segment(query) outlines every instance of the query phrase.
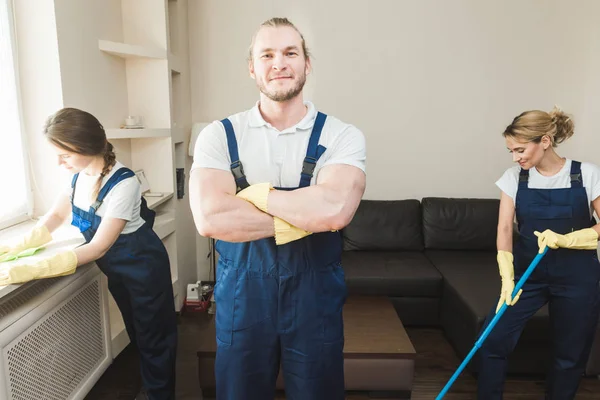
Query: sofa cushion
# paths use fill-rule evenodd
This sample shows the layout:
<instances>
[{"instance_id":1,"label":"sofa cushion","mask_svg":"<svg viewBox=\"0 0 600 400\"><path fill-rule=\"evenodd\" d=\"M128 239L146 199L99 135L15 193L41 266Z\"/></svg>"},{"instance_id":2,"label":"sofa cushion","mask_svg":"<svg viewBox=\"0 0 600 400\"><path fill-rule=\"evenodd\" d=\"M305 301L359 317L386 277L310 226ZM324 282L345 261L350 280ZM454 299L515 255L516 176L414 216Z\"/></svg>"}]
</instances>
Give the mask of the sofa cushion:
<instances>
[{"instance_id":1,"label":"sofa cushion","mask_svg":"<svg viewBox=\"0 0 600 400\"><path fill-rule=\"evenodd\" d=\"M427 197L422 199L423 229L425 248L429 249L452 250L495 250L499 207L499 200L493 199L464 199Z\"/></svg>"},{"instance_id":2,"label":"sofa cushion","mask_svg":"<svg viewBox=\"0 0 600 400\"><path fill-rule=\"evenodd\" d=\"M342 265L344 269L348 289L350 294L379 295L398 297L408 296L417 297L437 297L441 296L442 279L440 274L422 252L382 252L360 251L343 251L342 256Z\"/></svg>"},{"instance_id":3,"label":"sofa cushion","mask_svg":"<svg viewBox=\"0 0 600 400\"><path fill-rule=\"evenodd\" d=\"M457 352L460 359L464 358L472 348L480 333L488 313L496 306L501 284L496 259L496 251L446 251L426 250L425 254L442 275L444 281L440 306L440 321L446 337ZM545 374L551 362L551 339L552 333L549 319L548 306L546 305L536 312L526 324L518 343L509 358L508 373L515 374ZM585 372L590 375L598 375L600 368L600 321ZM466 368L473 372L478 372L480 358L475 356Z\"/></svg>"},{"instance_id":4,"label":"sofa cushion","mask_svg":"<svg viewBox=\"0 0 600 400\"><path fill-rule=\"evenodd\" d=\"M444 284L440 320L446 336L462 359L471 350L480 333L486 318L492 308L496 306L501 285L494 251L432 251L426 250L427 256L443 276ZM545 305L527 322L522 334L509 362L509 373L536 373L545 371L550 352L550 333L548 309ZM475 372L478 368L478 359L475 359L469 369Z\"/></svg>"},{"instance_id":5,"label":"sofa cushion","mask_svg":"<svg viewBox=\"0 0 600 400\"><path fill-rule=\"evenodd\" d=\"M376 250L389 251L400 250L419 251L423 249L420 201L412 199L408 200L387 201L379 200L362 200L350 224L343 229L344 245L344 250Z\"/></svg>"},{"instance_id":6,"label":"sofa cushion","mask_svg":"<svg viewBox=\"0 0 600 400\"><path fill-rule=\"evenodd\" d=\"M496 306L501 287L501 283L496 258L496 252L476 251L432 251L428 250L424 253L441 274L445 282L456 289L462 299L469 307L472 312L483 322L493 306ZM533 317L533 325L547 333L547 325L548 311L547 307L542 307ZM540 331L535 334L538 339Z\"/></svg>"}]
</instances>

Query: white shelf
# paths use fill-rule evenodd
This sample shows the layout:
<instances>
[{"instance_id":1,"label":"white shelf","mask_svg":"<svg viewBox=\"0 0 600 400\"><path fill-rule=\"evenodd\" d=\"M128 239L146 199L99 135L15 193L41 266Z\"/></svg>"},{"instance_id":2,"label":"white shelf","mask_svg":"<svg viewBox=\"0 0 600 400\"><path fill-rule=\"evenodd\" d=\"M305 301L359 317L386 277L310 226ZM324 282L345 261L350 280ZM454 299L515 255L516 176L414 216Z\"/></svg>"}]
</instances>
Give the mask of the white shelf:
<instances>
[{"instance_id":1,"label":"white shelf","mask_svg":"<svg viewBox=\"0 0 600 400\"><path fill-rule=\"evenodd\" d=\"M128 44L104 40L99 40L99 49L107 53L127 59L128 58L140 58L163 59L167 58L166 50L162 49Z\"/></svg>"},{"instance_id":2,"label":"white shelf","mask_svg":"<svg viewBox=\"0 0 600 400\"><path fill-rule=\"evenodd\" d=\"M154 192L162 192L160 197L144 196L148 208L157 211L153 229L166 248L170 262L175 304L180 306L185 297L187 281L197 281L186 265L194 262L194 252L182 248L186 243L184 236L195 232L189 208L175 199L176 168L184 167L189 170L187 154L190 131L188 79L186 75L189 70L189 49L184 45L187 41L187 17L185 4L177 0L167 0L155 2L117 0L121 7L111 8L111 19L114 23L107 32L111 34L96 36L91 44L96 55L103 59L118 83L108 88L119 102L120 116L118 110L113 113L113 122L106 131L107 138L114 143L120 159L134 170L144 170ZM118 310L118 316L111 316L113 355L119 354L129 341ZM144 116L144 129L131 129L119 123L128 114ZM143 13L139 15L137 7L143 3ZM182 252L182 260L177 256Z\"/></svg>"},{"instance_id":3,"label":"white shelf","mask_svg":"<svg viewBox=\"0 0 600 400\"><path fill-rule=\"evenodd\" d=\"M176 227L175 220L175 215L171 212L167 212L169 213L161 214L156 216L153 229L158 236L162 240L167 236L175 231Z\"/></svg>"},{"instance_id":4,"label":"white shelf","mask_svg":"<svg viewBox=\"0 0 600 400\"><path fill-rule=\"evenodd\" d=\"M148 208L153 209L154 209L168 200L173 197L174 193L172 192L164 192L162 197L150 197L144 196L145 200L146 198Z\"/></svg>"},{"instance_id":5,"label":"white shelf","mask_svg":"<svg viewBox=\"0 0 600 400\"><path fill-rule=\"evenodd\" d=\"M146 128L142 129L106 129L105 131L108 139L123 139L146 138L168 138L171 134L171 130L167 128L159 129L151 129Z\"/></svg>"}]
</instances>

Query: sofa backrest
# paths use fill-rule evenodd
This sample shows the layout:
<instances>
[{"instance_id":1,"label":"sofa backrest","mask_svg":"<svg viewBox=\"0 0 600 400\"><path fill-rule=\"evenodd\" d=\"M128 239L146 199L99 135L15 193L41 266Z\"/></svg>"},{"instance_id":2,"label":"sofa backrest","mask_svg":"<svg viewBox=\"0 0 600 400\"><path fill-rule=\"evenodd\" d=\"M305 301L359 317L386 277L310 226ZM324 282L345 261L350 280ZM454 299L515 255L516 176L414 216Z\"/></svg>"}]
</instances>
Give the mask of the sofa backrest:
<instances>
[{"instance_id":1,"label":"sofa backrest","mask_svg":"<svg viewBox=\"0 0 600 400\"><path fill-rule=\"evenodd\" d=\"M415 199L395 200L390 201L380 200L362 200L350 224L343 229L344 245L344 250L409 251L420 251L424 249L422 227L421 206L419 201Z\"/></svg>"},{"instance_id":2,"label":"sofa backrest","mask_svg":"<svg viewBox=\"0 0 600 400\"><path fill-rule=\"evenodd\" d=\"M456 250L495 250L499 207L499 200L495 199L440 198L432 197L422 198L422 221L425 249Z\"/></svg>"}]
</instances>

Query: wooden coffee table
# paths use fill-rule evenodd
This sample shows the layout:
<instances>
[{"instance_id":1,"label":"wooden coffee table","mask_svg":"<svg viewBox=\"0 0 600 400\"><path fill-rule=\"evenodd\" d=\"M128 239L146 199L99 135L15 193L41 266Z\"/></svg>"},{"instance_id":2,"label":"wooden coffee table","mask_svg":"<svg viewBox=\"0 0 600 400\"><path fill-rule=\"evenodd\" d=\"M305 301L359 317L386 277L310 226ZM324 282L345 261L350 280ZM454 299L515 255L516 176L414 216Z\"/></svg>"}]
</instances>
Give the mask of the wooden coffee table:
<instances>
[{"instance_id":1,"label":"wooden coffee table","mask_svg":"<svg viewBox=\"0 0 600 400\"><path fill-rule=\"evenodd\" d=\"M385 297L350 297L346 302L343 315L345 336L344 357L344 368L346 391L367 391L374 397L409 398L412 388L416 355L415 350L391 302ZM215 382L214 377L214 364L216 349L214 318L211 318L200 338L200 347L197 353L198 359L200 386L205 393L214 393ZM277 389L283 389L284 385L281 372L277 382Z\"/></svg>"}]
</instances>

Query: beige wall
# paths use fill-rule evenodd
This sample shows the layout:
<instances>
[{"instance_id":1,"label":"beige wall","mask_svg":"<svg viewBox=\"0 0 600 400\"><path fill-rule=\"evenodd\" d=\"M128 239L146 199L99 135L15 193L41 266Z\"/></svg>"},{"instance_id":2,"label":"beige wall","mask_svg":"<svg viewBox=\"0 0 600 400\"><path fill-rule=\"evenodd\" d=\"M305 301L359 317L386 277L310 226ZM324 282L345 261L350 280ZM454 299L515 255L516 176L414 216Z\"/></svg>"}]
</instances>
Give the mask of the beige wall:
<instances>
[{"instance_id":1,"label":"beige wall","mask_svg":"<svg viewBox=\"0 0 600 400\"><path fill-rule=\"evenodd\" d=\"M302 30L312 51L314 72L309 78L305 96L321 110L358 126L367 136L368 181L365 199L418 198L425 196L498 197L494 182L512 163L501 136L502 129L521 111L534 108L549 110L555 103L574 115L577 134L559 150L562 155L600 164L599 108L600 104L600 3L593 1L515 1L492 2L468 1L318 0L292 1L190 0L189 7L192 117L195 122L211 121L251 107L258 98L258 93L246 70L245 57L251 35L262 21L273 16L287 16Z\"/></svg>"},{"instance_id":2,"label":"beige wall","mask_svg":"<svg viewBox=\"0 0 600 400\"><path fill-rule=\"evenodd\" d=\"M209 279L204 276L198 276L198 270L207 271L209 267L209 261L204 257L197 260L197 251L203 255L208 253L208 239L204 238L197 243L196 239L197 235L189 203L189 173L193 157L188 157L189 135L191 131L191 96L190 84L188 20L186 16L188 7L188 0L178 0L174 2L169 2L171 15L181 17L171 23L177 26L172 29L172 34L177 37L172 39L171 51L179 57L182 67L179 86L179 97L176 103L180 109L176 113L178 126L183 128L186 133L184 142L181 146L185 165L176 165L180 167L185 167L185 197L179 200L177 218L178 263L182 266L180 270L180 279L184 285L195 282L199 279Z\"/></svg>"}]
</instances>

